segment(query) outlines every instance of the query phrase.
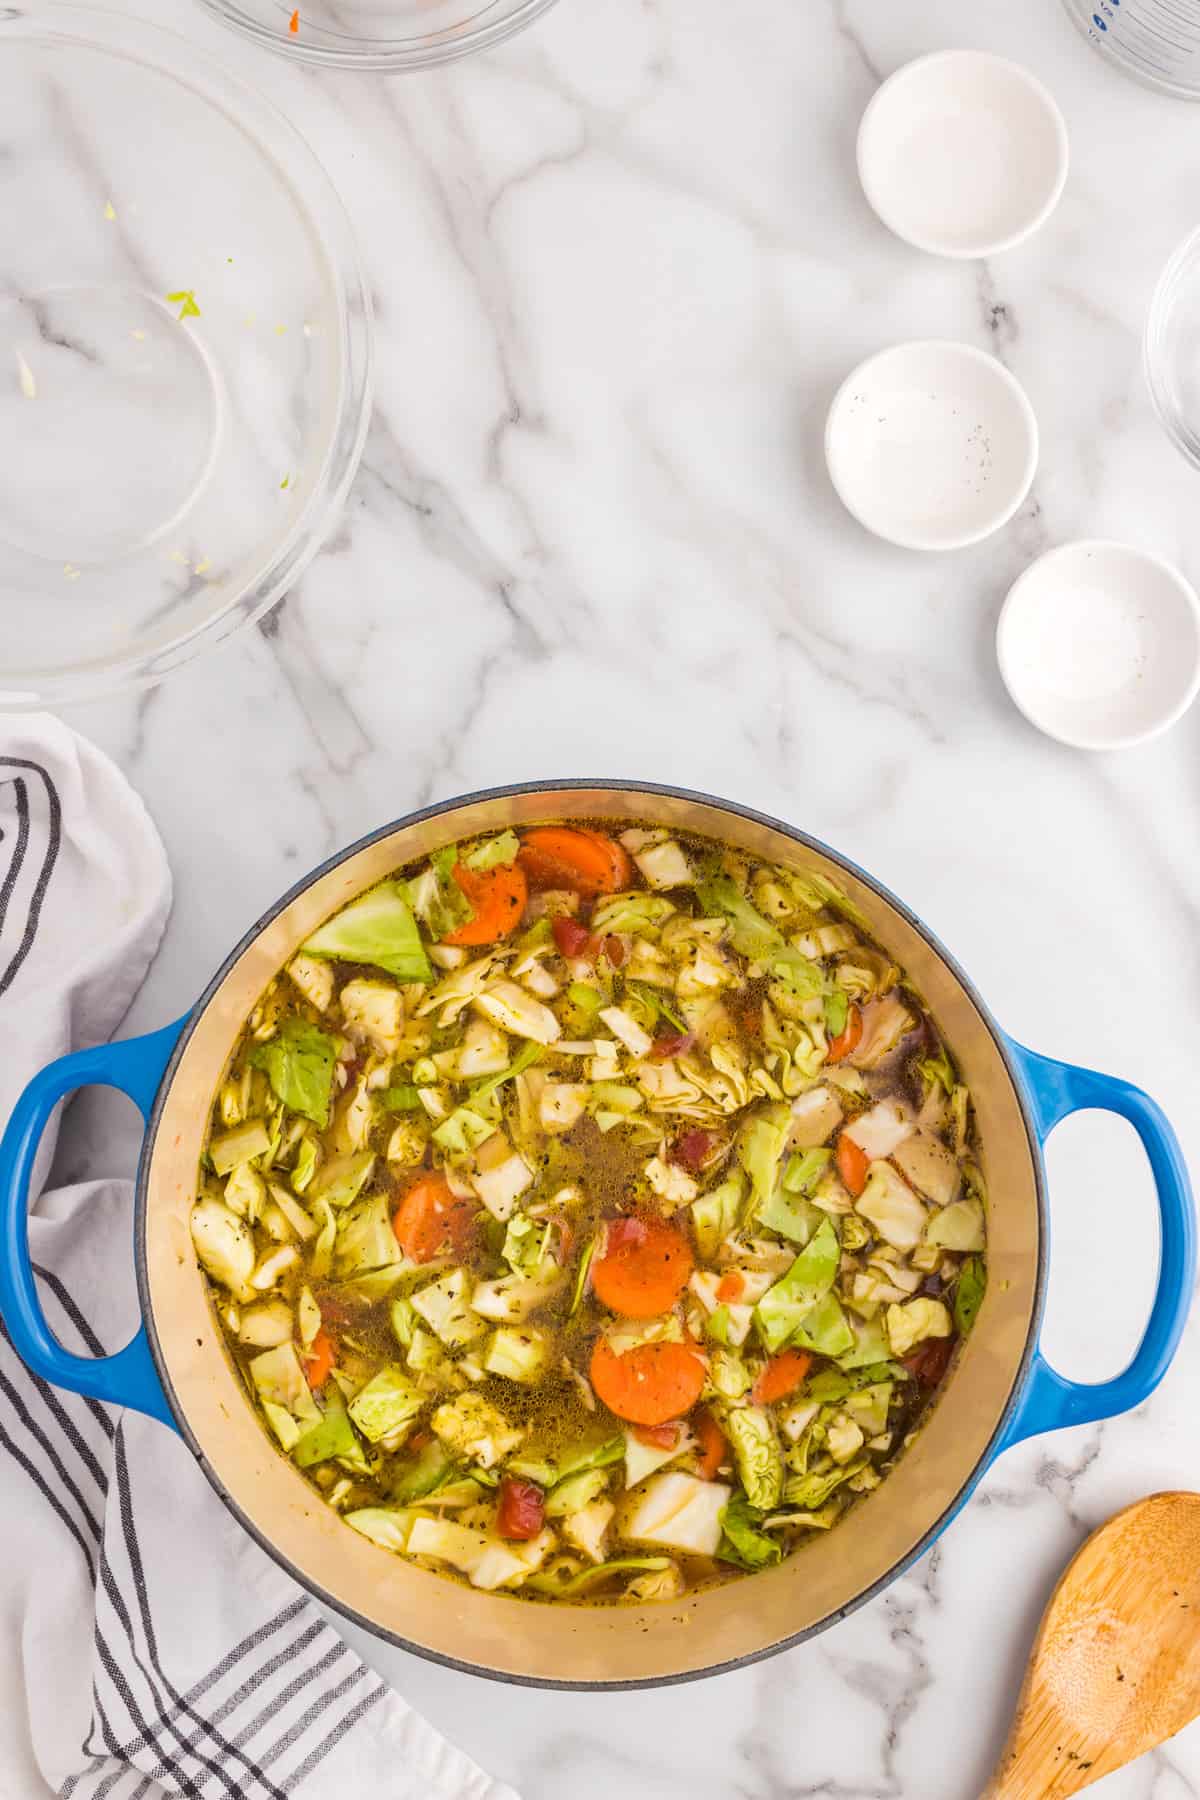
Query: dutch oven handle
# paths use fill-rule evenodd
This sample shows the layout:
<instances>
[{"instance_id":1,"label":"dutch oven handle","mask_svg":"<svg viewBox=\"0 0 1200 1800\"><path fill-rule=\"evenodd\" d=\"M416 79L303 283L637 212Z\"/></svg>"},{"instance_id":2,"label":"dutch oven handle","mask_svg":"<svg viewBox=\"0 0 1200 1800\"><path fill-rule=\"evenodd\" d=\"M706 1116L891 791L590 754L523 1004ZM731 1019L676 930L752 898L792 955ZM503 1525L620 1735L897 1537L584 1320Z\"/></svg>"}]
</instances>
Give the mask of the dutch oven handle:
<instances>
[{"instance_id":1,"label":"dutch oven handle","mask_svg":"<svg viewBox=\"0 0 1200 1800\"><path fill-rule=\"evenodd\" d=\"M1159 1106L1142 1090L1121 1080L1041 1056L1009 1040L1009 1047L1021 1075L1041 1143L1061 1120L1079 1110L1095 1109L1113 1112L1128 1120L1137 1131L1151 1165L1161 1220L1161 1243L1155 1295L1148 1323L1131 1363L1117 1376L1099 1384L1073 1383L1054 1371L1036 1348L1027 1385L999 1449L1047 1431L1107 1419L1141 1405L1159 1384L1177 1349L1191 1305L1196 1265L1196 1224L1189 1176L1177 1137Z\"/></svg>"},{"instance_id":2,"label":"dutch oven handle","mask_svg":"<svg viewBox=\"0 0 1200 1800\"><path fill-rule=\"evenodd\" d=\"M53 1385L104 1402L141 1411L170 1425L175 1424L152 1358L144 1322L124 1349L106 1357L83 1357L65 1350L51 1331L40 1304L29 1250L28 1213L31 1179L42 1135L56 1105L67 1096L88 1084L116 1087L134 1101L147 1123L168 1061L186 1020L182 1019L154 1033L77 1052L49 1064L32 1079L17 1102L0 1144L0 1313L16 1351L35 1374Z\"/></svg>"}]
</instances>

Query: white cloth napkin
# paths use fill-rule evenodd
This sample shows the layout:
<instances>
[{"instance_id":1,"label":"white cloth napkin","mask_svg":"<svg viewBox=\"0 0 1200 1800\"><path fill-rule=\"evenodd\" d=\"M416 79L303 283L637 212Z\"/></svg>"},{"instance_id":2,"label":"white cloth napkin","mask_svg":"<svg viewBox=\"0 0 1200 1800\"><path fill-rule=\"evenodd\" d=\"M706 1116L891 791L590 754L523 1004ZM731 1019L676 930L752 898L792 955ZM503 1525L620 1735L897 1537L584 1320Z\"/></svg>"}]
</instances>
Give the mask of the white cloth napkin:
<instances>
[{"instance_id":1,"label":"white cloth napkin","mask_svg":"<svg viewBox=\"0 0 1200 1800\"><path fill-rule=\"evenodd\" d=\"M360 1800L518 1800L438 1734L357 1658L304 1594L245 1534L221 1504L176 1434L154 1421L53 1390L24 1369L0 1326L0 1800L159 1800L168 1795L197 1800ZM111 762L53 718L33 716L0 726L0 1114L4 1119L29 1076L54 1056L104 1040L117 1028L157 949L170 906L170 878L162 845L144 807ZM92 1354L121 1347L136 1323L132 1258L132 1187L127 1181L97 1180L39 1195L30 1223L31 1249L48 1318L67 1349ZM49 1164L49 1132L39 1181Z\"/></svg>"}]
</instances>

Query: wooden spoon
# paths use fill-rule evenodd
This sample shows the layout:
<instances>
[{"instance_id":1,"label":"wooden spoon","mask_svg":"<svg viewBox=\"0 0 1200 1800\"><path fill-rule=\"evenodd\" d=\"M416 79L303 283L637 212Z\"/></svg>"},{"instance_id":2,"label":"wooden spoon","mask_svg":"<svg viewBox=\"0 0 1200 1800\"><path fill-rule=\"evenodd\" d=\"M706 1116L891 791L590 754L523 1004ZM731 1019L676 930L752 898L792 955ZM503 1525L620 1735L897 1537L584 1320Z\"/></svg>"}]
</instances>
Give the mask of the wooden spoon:
<instances>
[{"instance_id":1,"label":"wooden spoon","mask_svg":"<svg viewBox=\"0 0 1200 1800\"><path fill-rule=\"evenodd\" d=\"M1063 1800L1170 1738L1200 1713L1200 1494L1167 1491L1144 1499L1120 1512L1088 1538L1059 1581L1041 1622L1007 1744L982 1800Z\"/></svg>"}]
</instances>

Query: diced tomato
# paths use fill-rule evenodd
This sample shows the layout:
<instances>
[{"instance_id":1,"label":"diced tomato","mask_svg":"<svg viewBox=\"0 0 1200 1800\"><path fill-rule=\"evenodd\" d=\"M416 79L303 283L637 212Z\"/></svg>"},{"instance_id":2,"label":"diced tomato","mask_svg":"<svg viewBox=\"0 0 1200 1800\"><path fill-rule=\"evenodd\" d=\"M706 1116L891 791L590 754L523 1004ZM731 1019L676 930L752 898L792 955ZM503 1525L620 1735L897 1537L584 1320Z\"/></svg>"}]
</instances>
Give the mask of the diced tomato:
<instances>
[{"instance_id":1,"label":"diced tomato","mask_svg":"<svg viewBox=\"0 0 1200 1800\"><path fill-rule=\"evenodd\" d=\"M310 1388L317 1391L324 1386L336 1364L336 1352L333 1342L325 1330L321 1329L316 1333L308 1350L304 1353L305 1373Z\"/></svg>"},{"instance_id":2,"label":"diced tomato","mask_svg":"<svg viewBox=\"0 0 1200 1800\"><path fill-rule=\"evenodd\" d=\"M684 1053L692 1047L695 1042L694 1033L682 1032L657 1037L653 1041L650 1054L657 1060L665 1060Z\"/></svg>"},{"instance_id":3,"label":"diced tomato","mask_svg":"<svg viewBox=\"0 0 1200 1800\"><path fill-rule=\"evenodd\" d=\"M608 934L603 938L602 947L603 953L613 968L620 968L626 960L626 952L624 943L620 937L614 934Z\"/></svg>"},{"instance_id":4,"label":"diced tomato","mask_svg":"<svg viewBox=\"0 0 1200 1800\"><path fill-rule=\"evenodd\" d=\"M520 922L526 903L528 890L524 873L518 866L501 866L477 872L458 862L452 870L453 879L473 909L473 917L446 934L442 942L452 946L481 946L495 942L511 933Z\"/></svg>"},{"instance_id":5,"label":"diced tomato","mask_svg":"<svg viewBox=\"0 0 1200 1800\"><path fill-rule=\"evenodd\" d=\"M403 1251L414 1263L430 1262L450 1247L459 1256L469 1255L474 1245L476 1232L474 1203L453 1195L444 1176L435 1171L420 1177L404 1196L393 1217L393 1229Z\"/></svg>"},{"instance_id":6,"label":"diced tomato","mask_svg":"<svg viewBox=\"0 0 1200 1800\"><path fill-rule=\"evenodd\" d=\"M543 1527L545 1515L545 1503L543 1490L533 1482L507 1475L500 1483L497 1519L497 1532L502 1538L512 1541L525 1541L536 1537Z\"/></svg>"},{"instance_id":7,"label":"diced tomato","mask_svg":"<svg viewBox=\"0 0 1200 1800\"><path fill-rule=\"evenodd\" d=\"M804 1381L812 1362L812 1356L806 1352L792 1349L784 1351L770 1359L757 1377L752 1390L754 1404L767 1405L787 1397Z\"/></svg>"},{"instance_id":8,"label":"diced tomato","mask_svg":"<svg viewBox=\"0 0 1200 1800\"><path fill-rule=\"evenodd\" d=\"M647 1235L647 1225L645 1220L632 1214L612 1219L607 1223L604 1251L605 1256L622 1249L639 1246L644 1242Z\"/></svg>"},{"instance_id":9,"label":"diced tomato","mask_svg":"<svg viewBox=\"0 0 1200 1800\"><path fill-rule=\"evenodd\" d=\"M634 1425L633 1436L640 1442L648 1446L664 1449L673 1449L679 1440L680 1426L678 1420L656 1425Z\"/></svg>"},{"instance_id":10,"label":"diced tomato","mask_svg":"<svg viewBox=\"0 0 1200 1800\"><path fill-rule=\"evenodd\" d=\"M728 1458L728 1445L725 1437L711 1411L706 1407L699 1408L693 1418L693 1426L700 1448L698 1471L701 1478L710 1481L715 1480L722 1465Z\"/></svg>"},{"instance_id":11,"label":"diced tomato","mask_svg":"<svg viewBox=\"0 0 1200 1800\"><path fill-rule=\"evenodd\" d=\"M411 1434L406 1441L405 1448L410 1451L419 1451L432 1442L432 1433L427 1430L421 1429Z\"/></svg>"},{"instance_id":12,"label":"diced tomato","mask_svg":"<svg viewBox=\"0 0 1200 1800\"><path fill-rule=\"evenodd\" d=\"M900 1359L915 1379L927 1387L936 1387L944 1377L956 1345L954 1335L943 1338L932 1338L923 1342L907 1355Z\"/></svg>"},{"instance_id":13,"label":"diced tomato","mask_svg":"<svg viewBox=\"0 0 1200 1800\"><path fill-rule=\"evenodd\" d=\"M596 1395L616 1416L634 1424L658 1425L689 1412L700 1396L705 1380L705 1364L687 1344L660 1341L645 1343L618 1356L601 1335L593 1347L589 1372Z\"/></svg>"},{"instance_id":14,"label":"diced tomato","mask_svg":"<svg viewBox=\"0 0 1200 1800\"><path fill-rule=\"evenodd\" d=\"M632 864L623 846L605 834L590 829L549 826L530 829L523 835L518 861L533 892L564 888L588 898L617 891L626 886L632 877Z\"/></svg>"},{"instance_id":15,"label":"diced tomato","mask_svg":"<svg viewBox=\"0 0 1200 1800\"><path fill-rule=\"evenodd\" d=\"M857 1197L862 1194L866 1184L869 1166L869 1160L864 1150L843 1131L838 1140L835 1155L836 1169L843 1183L852 1196Z\"/></svg>"},{"instance_id":16,"label":"diced tomato","mask_svg":"<svg viewBox=\"0 0 1200 1800\"><path fill-rule=\"evenodd\" d=\"M850 1005L845 1026L842 1032L829 1041L827 1061L833 1063L839 1062L853 1052L860 1042L863 1032L863 1021L861 1009L856 1005Z\"/></svg>"},{"instance_id":17,"label":"diced tomato","mask_svg":"<svg viewBox=\"0 0 1200 1800\"><path fill-rule=\"evenodd\" d=\"M695 1263L686 1236L666 1220L625 1218L609 1224L603 1254L592 1262L591 1277L593 1291L602 1304L614 1312L632 1318L651 1318L670 1309L686 1286Z\"/></svg>"},{"instance_id":18,"label":"diced tomato","mask_svg":"<svg viewBox=\"0 0 1200 1800\"><path fill-rule=\"evenodd\" d=\"M672 1146L668 1154L669 1160L693 1174L699 1173L711 1155L718 1141L714 1134L702 1129L695 1129L685 1132Z\"/></svg>"},{"instance_id":19,"label":"diced tomato","mask_svg":"<svg viewBox=\"0 0 1200 1800\"><path fill-rule=\"evenodd\" d=\"M729 1269L721 1278L716 1289L716 1299L722 1303L735 1303L740 1299L745 1287L745 1279L741 1272Z\"/></svg>"},{"instance_id":20,"label":"diced tomato","mask_svg":"<svg viewBox=\"0 0 1200 1800\"><path fill-rule=\"evenodd\" d=\"M586 955L592 937L586 926L567 916L558 916L553 919L551 928L556 946L560 954L566 958L576 959Z\"/></svg>"}]
</instances>

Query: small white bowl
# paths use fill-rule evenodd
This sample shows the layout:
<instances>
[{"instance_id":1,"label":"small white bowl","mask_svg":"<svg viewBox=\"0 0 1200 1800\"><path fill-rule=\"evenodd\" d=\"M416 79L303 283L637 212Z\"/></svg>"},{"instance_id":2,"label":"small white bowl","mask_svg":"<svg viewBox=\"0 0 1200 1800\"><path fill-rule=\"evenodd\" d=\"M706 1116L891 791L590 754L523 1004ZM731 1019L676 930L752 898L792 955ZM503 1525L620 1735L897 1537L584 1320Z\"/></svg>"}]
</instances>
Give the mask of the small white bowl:
<instances>
[{"instance_id":1,"label":"small white bowl","mask_svg":"<svg viewBox=\"0 0 1200 1800\"><path fill-rule=\"evenodd\" d=\"M896 235L919 249L953 258L987 257L1016 245L1045 222L1060 198L1068 171L1068 135L1062 115L1050 92L1022 66L1002 57L974 51L954 50L927 55L902 67L879 87L862 117L857 142L858 171L866 197L878 216Z\"/></svg>"},{"instance_id":2,"label":"small white bowl","mask_svg":"<svg viewBox=\"0 0 1200 1800\"><path fill-rule=\"evenodd\" d=\"M834 487L847 509L871 532L904 548L946 551L976 543L1013 517L1028 493L1037 464L1039 428L1023 388L997 359L965 343L932 340L904 343L882 351L859 365L841 386L830 407L825 430L825 456Z\"/></svg>"},{"instance_id":3,"label":"small white bowl","mask_svg":"<svg viewBox=\"0 0 1200 1800\"><path fill-rule=\"evenodd\" d=\"M1026 718L1043 732L1074 748L1097 750L1128 747L1163 732L1180 718L1200 691L1200 604L1193 589L1178 571L1157 556L1120 543L1096 540L1072 542L1047 552L1022 573L1008 593L997 626L997 653L1001 673L1011 698Z\"/></svg>"}]
</instances>

